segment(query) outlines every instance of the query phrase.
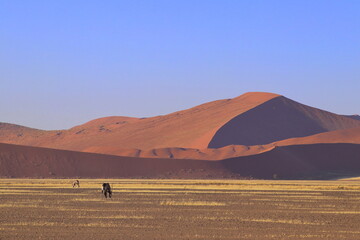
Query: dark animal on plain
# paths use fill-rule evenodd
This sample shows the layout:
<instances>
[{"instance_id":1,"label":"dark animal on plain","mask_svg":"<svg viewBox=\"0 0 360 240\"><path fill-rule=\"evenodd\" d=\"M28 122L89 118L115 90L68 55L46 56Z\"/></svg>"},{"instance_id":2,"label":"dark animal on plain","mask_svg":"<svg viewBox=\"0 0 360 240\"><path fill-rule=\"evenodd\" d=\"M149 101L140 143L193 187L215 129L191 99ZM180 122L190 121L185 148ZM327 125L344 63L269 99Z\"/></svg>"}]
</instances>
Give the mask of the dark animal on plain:
<instances>
[{"instance_id":1,"label":"dark animal on plain","mask_svg":"<svg viewBox=\"0 0 360 240\"><path fill-rule=\"evenodd\" d=\"M74 181L72 185L74 189L75 186L80 187L80 183L79 180L75 180L77 181Z\"/></svg>"},{"instance_id":2,"label":"dark animal on plain","mask_svg":"<svg viewBox=\"0 0 360 240\"><path fill-rule=\"evenodd\" d=\"M109 183L103 183L102 186L102 192L104 195L106 199L107 197L108 195L110 199L112 196L112 191Z\"/></svg>"}]
</instances>

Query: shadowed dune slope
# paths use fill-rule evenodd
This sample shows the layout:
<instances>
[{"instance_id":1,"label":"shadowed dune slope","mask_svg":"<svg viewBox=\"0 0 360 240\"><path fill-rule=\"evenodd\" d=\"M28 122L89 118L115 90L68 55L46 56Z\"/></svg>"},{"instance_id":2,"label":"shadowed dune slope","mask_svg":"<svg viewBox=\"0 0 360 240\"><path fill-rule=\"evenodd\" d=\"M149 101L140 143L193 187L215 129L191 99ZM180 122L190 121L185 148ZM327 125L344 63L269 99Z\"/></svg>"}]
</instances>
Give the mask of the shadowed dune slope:
<instances>
[{"instance_id":1,"label":"shadowed dune slope","mask_svg":"<svg viewBox=\"0 0 360 240\"><path fill-rule=\"evenodd\" d=\"M279 178L286 179L299 179L303 178L316 179L316 178L323 179L334 177L336 173L336 177L345 176L349 174L360 174L360 144L349 144L339 143L337 144L322 144L300 145L277 147L270 151L255 155L241 157L223 160L222 164L226 169L230 169L234 172L243 176L250 176L257 178L271 179L276 174Z\"/></svg>"},{"instance_id":2,"label":"shadowed dune slope","mask_svg":"<svg viewBox=\"0 0 360 240\"><path fill-rule=\"evenodd\" d=\"M205 178L209 174L215 177L219 177L226 174L219 163L208 161L190 160L138 158L126 157L79 152L35 147L6 144L0 144L0 177L14 177L21 178L25 177L46 178L65 178L69 177L73 178L77 177L100 178L125 178L136 177L140 178L145 177L153 178L166 177L198 177Z\"/></svg>"},{"instance_id":3,"label":"shadowed dune slope","mask_svg":"<svg viewBox=\"0 0 360 240\"><path fill-rule=\"evenodd\" d=\"M341 129L360 127L360 121L304 105L281 96L270 100L234 118L219 129L214 136L209 144L209 148L220 148L231 144L238 145L260 145L291 138L308 136L320 133Z\"/></svg>"},{"instance_id":4,"label":"shadowed dune slope","mask_svg":"<svg viewBox=\"0 0 360 240\"><path fill-rule=\"evenodd\" d=\"M114 156L70 151L4 144L0 144L0 177L59 177L117 178L143 177L156 178L161 177L170 178L244 178L251 177L263 179L271 179L275 174L282 179L321 178L329 178L331 172L337 171L336 177L347 176L355 173L360 174L360 144L322 144L302 145L278 147L260 154L217 161L169 159L150 159Z\"/></svg>"}]
</instances>

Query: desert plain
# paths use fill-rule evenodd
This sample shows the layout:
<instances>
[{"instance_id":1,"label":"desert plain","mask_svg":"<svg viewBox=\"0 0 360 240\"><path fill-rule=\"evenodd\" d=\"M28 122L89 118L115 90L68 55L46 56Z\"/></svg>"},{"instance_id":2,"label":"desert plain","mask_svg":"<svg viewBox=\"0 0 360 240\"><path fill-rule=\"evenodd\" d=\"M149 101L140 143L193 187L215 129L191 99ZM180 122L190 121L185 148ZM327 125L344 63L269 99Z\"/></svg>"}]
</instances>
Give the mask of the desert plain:
<instances>
[{"instance_id":1,"label":"desert plain","mask_svg":"<svg viewBox=\"0 0 360 240\"><path fill-rule=\"evenodd\" d=\"M360 179L325 181L253 180L188 180L158 179L80 179L80 188L72 188L72 179L0 179L0 239L171 239L319 239L360 239ZM105 199L101 192L102 182L110 182L113 189L113 198Z\"/></svg>"}]
</instances>

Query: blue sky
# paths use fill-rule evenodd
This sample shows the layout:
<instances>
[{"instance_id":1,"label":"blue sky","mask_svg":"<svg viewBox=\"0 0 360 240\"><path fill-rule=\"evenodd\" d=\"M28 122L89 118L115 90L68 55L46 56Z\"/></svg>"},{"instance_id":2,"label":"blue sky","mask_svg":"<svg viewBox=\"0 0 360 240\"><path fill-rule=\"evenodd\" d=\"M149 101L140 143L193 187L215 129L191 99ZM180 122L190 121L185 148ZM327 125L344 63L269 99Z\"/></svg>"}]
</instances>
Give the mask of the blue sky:
<instances>
[{"instance_id":1,"label":"blue sky","mask_svg":"<svg viewBox=\"0 0 360 240\"><path fill-rule=\"evenodd\" d=\"M122 1L96 1L64 0L60 1L34 0L0 0L0 122L9 122L42 129L59 129L68 128L95 118L115 115L141 117L154 116L188 108L212 100L235 97L249 91L262 91L278 93L302 103L340 114L360 114L360 1L303 0L299 1L216 0L140 1L136 0Z\"/></svg>"}]
</instances>

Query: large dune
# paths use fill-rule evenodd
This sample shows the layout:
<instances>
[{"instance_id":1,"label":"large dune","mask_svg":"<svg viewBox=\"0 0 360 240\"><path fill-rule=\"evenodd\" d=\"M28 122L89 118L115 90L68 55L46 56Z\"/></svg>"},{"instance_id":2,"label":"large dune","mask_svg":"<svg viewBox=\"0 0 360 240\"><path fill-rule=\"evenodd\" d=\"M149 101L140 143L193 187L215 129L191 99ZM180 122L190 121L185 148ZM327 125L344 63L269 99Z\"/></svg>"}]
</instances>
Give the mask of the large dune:
<instances>
[{"instance_id":1,"label":"large dune","mask_svg":"<svg viewBox=\"0 0 360 240\"><path fill-rule=\"evenodd\" d=\"M15 177L19 178L28 177L87 178L131 178L136 177L165 178L249 178L270 179L274 177L285 179L318 178L326 178L346 176L360 173L360 144L318 144L277 147L264 153L216 161L177 159L173 159L126 157L88 153L6 144L0 144L0 177Z\"/></svg>"},{"instance_id":2,"label":"large dune","mask_svg":"<svg viewBox=\"0 0 360 240\"><path fill-rule=\"evenodd\" d=\"M263 145L291 138L303 137L330 131L360 127L360 121L350 117L338 115L301 104L276 94L254 92L244 94L235 98L216 101L197 106L193 108L162 116L147 118L109 117L94 120L82 125L67 130L49 131L31 130L19 128L4 133L0 127L0 142L78 151L141 157L156 157L210 159L218 159L233 156L249 155L264 151L264 147L227 147L233 145ZM225 148L218 151L207 148ZM235 151L235 155L227 154Z\"/></svg>"}]
</instances>

